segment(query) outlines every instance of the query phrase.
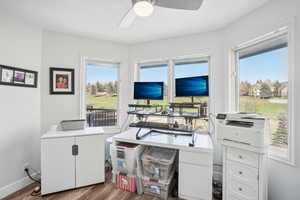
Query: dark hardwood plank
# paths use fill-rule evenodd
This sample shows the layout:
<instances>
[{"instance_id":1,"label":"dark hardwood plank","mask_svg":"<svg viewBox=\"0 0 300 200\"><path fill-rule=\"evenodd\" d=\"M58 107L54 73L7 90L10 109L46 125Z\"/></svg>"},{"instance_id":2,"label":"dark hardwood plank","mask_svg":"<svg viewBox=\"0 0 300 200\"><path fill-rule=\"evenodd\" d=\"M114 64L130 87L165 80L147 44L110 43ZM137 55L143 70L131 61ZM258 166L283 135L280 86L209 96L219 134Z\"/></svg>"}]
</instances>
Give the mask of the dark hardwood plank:
<instances>
[{"instance_id":1,"label":"dark hardwood plank","mask_svg":"<svg viewBox=\"0 0 300 200\"><path fill-rule=\"evenodd\" d=\"M97 184L80 188L75 189L56 193L43 196L31 196L31 194L34 189L39 184L34 183L18 191L3 199L4 200L159 200L159 198L147 195L138 195L134 193L129 192L118 189L111 181L111 173L107 171L106 176L106 182L101 184ZM178 200L178 198L169 198L169 200Z\"/></svg>"}]
</instances>

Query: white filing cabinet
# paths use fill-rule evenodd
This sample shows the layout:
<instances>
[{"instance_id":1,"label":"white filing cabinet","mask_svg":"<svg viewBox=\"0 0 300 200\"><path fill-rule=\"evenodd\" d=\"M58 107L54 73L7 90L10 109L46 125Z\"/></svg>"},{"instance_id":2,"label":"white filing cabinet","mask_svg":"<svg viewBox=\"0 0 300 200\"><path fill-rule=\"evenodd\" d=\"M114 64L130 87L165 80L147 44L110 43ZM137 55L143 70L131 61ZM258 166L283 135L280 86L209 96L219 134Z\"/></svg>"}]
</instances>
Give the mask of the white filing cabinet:
<instances>
[{"instance_id":1,"label":"white filing cabinet","mask_svg":"<svg viewBox=\"0 0 300 200\"><path fill-rule=\"evenodd\" d=\"M267 200L267 177L266 168L267 164L266 153L263 151L256 151L252 149L243 148L243 145L236 147L223 143L223 200Z\"/></svg>"},{"instance_id":2,"label":"white filing cabinet","mask_svg":"<svg viewBox=\"0 0 300 200\"><path fill-rule=\"evenodd\" d=\"M212 200L212 173L213 169L212 152L192 152L179 150L179 197L184 199L193 200Z\"/></svg>"},{"instance_id":3,"label":"white filing cabinet","mask_svg":"<svg viewBox=\"0 0 300 200\"><path fill-rule=\"evenodd\" d=\"M103 136L99 130L95 129L94 131L82 130L84 131L70 131L63 133L48 133L41 137L41 179L42 195L65 190L103 182L105 181L104 160L105 155L104 150L104 140Z\"/></svg>"}]
</instances>

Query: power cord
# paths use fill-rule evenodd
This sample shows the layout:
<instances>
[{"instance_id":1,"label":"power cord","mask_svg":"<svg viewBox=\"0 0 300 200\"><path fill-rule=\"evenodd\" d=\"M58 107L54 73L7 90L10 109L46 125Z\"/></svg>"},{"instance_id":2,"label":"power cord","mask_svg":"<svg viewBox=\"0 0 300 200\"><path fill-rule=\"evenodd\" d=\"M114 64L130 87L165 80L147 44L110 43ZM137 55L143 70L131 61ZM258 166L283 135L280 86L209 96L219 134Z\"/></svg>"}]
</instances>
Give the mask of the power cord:
<instances>
[{"instance_id":1,"label":"power cord","mask_svg":"<svg viewBox=\"0 0 300 200\"><path fill-rule=\"evenodd\" d=\"M40 183L41 185L41 181L32 177L33 176L29 173L29 169L27 168L24 169L24 170L28 177L33 181L38 183L39 185L35 187L33 191L31 192L31 196L39 196L40 194L41 188Z\"/></svg>"},{"instance_id":2,"label":"power cord","mask_svg":"<svg viewBox=\"0 0 300 200\"><path fill-rule=\"evenodd\" d=\"M27 175L32 181L36 182L41 183L40 180L38 180L32 177L30 173L29 174L29 170L30 169L26 168L24 170Z\"/></svg>"},{"instance_id":3,"label":"power cord","mask_svg":"<svg viewBox=\"0 0 300 200\"><path fill-rule=\"evenodd\" d=\"M212 131L211 131L215 136L215 126L214 119L215 115L213 113L209 113L208 118L209 116L209 121L211 122L212 126ZM210 134L211 136L211 133Z\"/></svg>"}]
</instances>

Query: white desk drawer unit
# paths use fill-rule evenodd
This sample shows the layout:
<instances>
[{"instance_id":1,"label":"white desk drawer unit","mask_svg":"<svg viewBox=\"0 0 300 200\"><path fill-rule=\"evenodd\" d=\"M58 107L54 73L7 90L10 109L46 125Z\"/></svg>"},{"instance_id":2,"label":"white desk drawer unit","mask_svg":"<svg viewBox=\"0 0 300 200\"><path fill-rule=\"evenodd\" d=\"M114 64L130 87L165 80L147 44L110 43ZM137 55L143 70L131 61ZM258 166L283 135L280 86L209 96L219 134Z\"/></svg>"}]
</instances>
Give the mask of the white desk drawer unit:
<instances>
[{"instance_id":1,"label":"white desk drawer unit","mask_svg":"<svg viewBox=\"0 0 300 200\"><path fill-rule=\"evenodd\" d=\"M241 164L236 162L230 161L228 161L227 166L228 172L229 177L245 182L249 184L254 183L252 184L257 184L258 180L258 169L256 168L250 167L246 165Z\"/></svg>"},{"instance_id":2,"label":"white desk drawer unit","mask_svg":"<svg viewBox=\"0 0 300 200\"><path fill-rule=\"evenodd\" d=\"M180 150L179 153L179 197L184 199L191 200L212 200L212 173L213 169L212 158L212 153L192 152L184 151Z\"/></svg>"},{"instance_id":3,"label":"white desk drawer unit","mask_svg":"<svg viewBox=\"0 0 300 200\"><path fill-rule=\"evenodd\" d=\"M267 200L266 189L266 183L265 176L261 175L264 173L266 163L264 158L266 155L249 151L231 147L223 146L223 184L223 200Z\"/></svg>"},{"instance_id":4,"label":"white desk drawer unit","mask_svg":"<svg viewBox=\"0 0 300 200\"><path fill-rule=\"evenodd\" d=\"M235 161L251 166L258 168L258 163L259 157L258 159L258 154L252 152L239 149L233 148L228 148L228 159L234 161Z\"/></svg>"},{"instance_id":5,"label":"white desk drawer unit","mask_svg":"<svg viewBox=\"0 0 300 200\"><path fill-rule=\"evenodd\" d=\"M256 184L247 184L243 182L239 181L236 179L229 179L229 181L231 184L229 186L229 193L230 195L234 195L239 196L246 200L256 200L258 197L258 185Z\"/></svg>"}]
</instances>

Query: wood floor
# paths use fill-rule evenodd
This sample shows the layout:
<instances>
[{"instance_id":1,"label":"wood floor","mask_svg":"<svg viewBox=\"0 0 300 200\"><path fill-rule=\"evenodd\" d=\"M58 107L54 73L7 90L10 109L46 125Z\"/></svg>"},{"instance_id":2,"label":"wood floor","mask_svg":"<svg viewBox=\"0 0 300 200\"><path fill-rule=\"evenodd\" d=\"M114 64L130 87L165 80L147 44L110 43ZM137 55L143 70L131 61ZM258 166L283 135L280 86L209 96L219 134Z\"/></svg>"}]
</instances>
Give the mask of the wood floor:
<instances>
[{"instance_id":1,"label":"wood floor","mask_svg":"<svg viewBox=\"0 0 300 200\"><path fill-rule=\"evenodd\" d=\"M107 173L106 182L102 184L98 184L77 189L61 192L43 196L30 196L35 186L39 184L34 183L19 191L3 199L4 200L158 200L160 199L151 196L145 195L138 195L134 193L129 192L118 189L115 186L111 181L111 173ZM170 198L167 200L178 200L178 198Z\"/></svg>"}]
</instances>

